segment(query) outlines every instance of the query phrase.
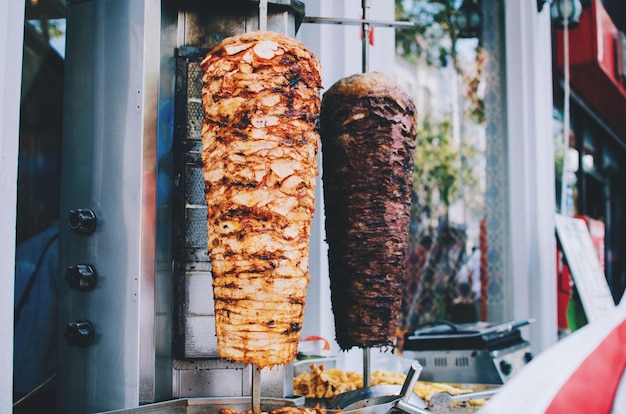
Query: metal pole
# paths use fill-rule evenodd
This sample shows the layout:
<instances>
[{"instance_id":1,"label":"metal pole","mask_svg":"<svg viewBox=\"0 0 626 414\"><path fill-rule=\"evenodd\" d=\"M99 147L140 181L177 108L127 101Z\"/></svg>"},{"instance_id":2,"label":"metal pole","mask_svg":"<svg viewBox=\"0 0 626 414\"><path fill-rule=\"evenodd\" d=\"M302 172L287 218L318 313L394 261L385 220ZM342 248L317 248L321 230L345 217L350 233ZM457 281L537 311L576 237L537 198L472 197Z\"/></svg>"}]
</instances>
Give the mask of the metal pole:
<instances>
[{"instance_id":1,"label":"metal pole","mask_svg":"<svg viewBox=\"0 0 626 414\"><path fill-rule=\"evenodd\" d=\"M362 29L363 33L362 46L362 72L365 73L369 71L369 34L370 30L369 15L369 11L370 7L369 0L362 0L363 18Z\"/></svg>"},{"instance_id":2,"label":"metal pole","mask_svg":"<svg viewBox=\"0 0 626 414\"><path fill-rule=\"evenodd\" d=\"M267 31L267 23L268 5L268 1L266 0L260 0L259 3L259 30L262 31Z\"/></svg>"},{"instance_id":3,"label":"metal pole","mask_svg":"<svg viewBox=\"0 0 626 414\"><path fill-rule=\"evenodd\" d=\"M563 162L561 180L561 201L560 210L561 214L571 216L572 212L567 211L568 193L567 187L569 180L569 168L568 158L569 146L570 124L570 74L569 51L569 23L566 17L564 17L563 25L564 73L563 123L563 135L562 139L563 151ZM569 16L569 3L565 2L564 16Z\"/></svg>"},{"instance_id":4,"label":"metal pole","mask_svg":"<svg viewBox=\"0 0 626 414\"><path fill-rule=\"evenodd\" d=\"M363 388L365 388L369 387L370 383L370 378L371 374L370 373L371 369L370 364L370 353L371 349L370 347L367 347L363 348Z\"/></svg>"},{"instance_id":5,"label":"metal pole","mask_svg":"<svg viewBox=\"0 0 626 414\"><path fill-rule=\"evenodd\" d=\"M260 378L261 376L260 368L255 364L251 364L252 375L252 379L251 383L252 387L252 414L261 414L261 388L260 390L261 382Z\"/></svg>"},{"instance_id":6,"label":"metal pole","mask_svg":"<svg viewBox=\"0 0 626 414\"><path fill-rule=\"evenodd\" d=\"M251 389L251 406L253 414L261 414L261 375L259 367L256 366L256 364L252 364L251 368L252 372ZM267 24L268 0L259 0L259 31L267 31Z\"/></svg>"}]
</instances>

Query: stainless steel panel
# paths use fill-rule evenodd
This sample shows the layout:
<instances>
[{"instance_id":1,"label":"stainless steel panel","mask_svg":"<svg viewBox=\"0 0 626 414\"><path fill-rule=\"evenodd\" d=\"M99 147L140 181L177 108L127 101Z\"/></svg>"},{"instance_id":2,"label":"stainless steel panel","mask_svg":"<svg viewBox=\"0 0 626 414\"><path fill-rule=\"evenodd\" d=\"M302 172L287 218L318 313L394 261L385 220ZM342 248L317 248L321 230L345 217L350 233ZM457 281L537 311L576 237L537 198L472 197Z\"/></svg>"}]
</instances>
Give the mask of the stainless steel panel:
<instances>
[{"instance_id":1,"label":"stainless steel panel","mask_svg":"<svg viewBox=\"0 0 626 414\"><path fill-rule=\"evenodd\" d=\"M155 374L154 395L140 393L140 402L145 403L172 399L172 365L174 320L173 303L172 242L173 238L172 215L172 194L174 186L174 178L172 149L175 126L173 120L174 109L175 53L177 38L178 9L175 1L162 1L160 2L151 2L152 7L160 7L160 24L154 23L160 32L159 39L151 39L153 49L160 51L160 61L154 64L154 68L158 68L158 115L156 153L156 201L155 278L155 327L154 331L155 347Z\"/></svg>"},{"instance_id":2,"label":"stainless steel panel","mask_svg":"<svg viewBox=\"0 0 626 414\"><path fill-rule=\"evenodd\" d=\"M211 48L226 37L246 32L254 31L259 29L259 2L248 0L235 0L216 2L211 2L211 7L207 7L205 2L194 0L181 1L180 27L181 45L207 48ZM288 34L294 36L304 16L304 3L297 0L268 0L267 30Z\"/></svg>"},{"instance_id":3,"label":"stainless steel panel","mask_svg":"<svg viewBox=\"0 0 626 414\"><path fill-rule=\"evenodd\" d=\"M219 414L222 409L229 408L241 412L251 411L251 402L249 397L233 397L229 398L219 397L214 398L189 398L181 399L139 407L134 409L109 411L101 414L148 413L157 414ZM300 407L304 405L304 397L296 398L261 398L261 409L265 412L284 407Z\"/></svg>"},{"instance_id":4,"label":"stainless steel panel","mask_svg":"<svg viewBox=\"0 0 626 414\"><path fill-rule=\"evenodd\" d=\"M143 110L142 139L142 184L141 191L142 195L141 246L141 261L139 301L139 402L153 402L160 398L171 398L170 366L171 362L171 329L165 339L158 334L157 315L161 315L159 323L171 321L170 307L158 302L157 288L161 299L164 293L171 299L171 276L164 281L157 279L156 272L157 220L156 214L157 206L157 138L159 111L159 68L160 55L159 40L161 36L161 10L159 2L143 1L143 6L135 9L137 13L142 12L143 18L137 15L138 22L142 22L141 33L143 64L142 70L143 78L143 93L138 103ZM136 36L137 27L131 27L130 36ZM157 348L157 339L167 341L161 342ZM170 322L166 326L171 328Z\"/></svg>"},{"instance_id":5,"label":"stainless steel panel","mask_svg":"<svg viewBox=\"0 0 626 414\"><path fill-rule=\"evenodd\" d=\"M187 370L181 371L180 380L181 394L187 396L240 396L244 395L242 389L242 373L240 369L222 369L220 370Z\"/></svg>"},{"instance_id":6,"label":"stainless steel panel","mask_svg":"<svg viewBox=\"0 0 626 414\"><path fill-rule=\"evenodd\" d=\"M80 263L90 263L98 273L98 284L92 292L71 291L64 282L59 285L59 412L92 412L138 405L141 394L154 397L156 361L155 338L155 195L156 97L158 85L158 51L146 47L157 43L160 35L158 3L126 0L80 1L68 5L64 123L62 162L61 215L77 208L91 208L99 219L95 232L88 236L74 234L66 225L61 228L60 258L62 275L67 267ZM62 334L67 323L83 319L89 320L95 329L95 341L90 347L82 348L68 345Z\"/></svg>"},{"instance_id":7,"label":"stainless steel panel","mask_svg":"<svg viewBox=\"0 0 626 414\"><path fill-rule=\"evenodd\" d=\"M403 356L407 358L415 359L424 367L420 379L426 381L477 384L503 384L516 374L527 364L531 346L525 342L518 345L499 350L475 349L414 351L410 350L404 351Z\"/></svg>"},{"instance_id":8,"label":"stainless steel panel","mask_svg":"<svg viewBox=\"0 0 626 414\"><path fill-rule=\"evenodd\" d=\"M188 273L186 279L186 290L188 293L188 298L185 311L186 317L185 343L188 344L186 351L187 356L197 355L198 356L211 356L217 358L217 340L215 332L215 320L211 273L195 272L193 273Z\"/></svg>"},{"instance_id":9,"label":"stainless steel panel","mask_svg":"<svg viewBox=\"0 0 626 414\"><path fill-rule=\"evenodd\" d=\"M174 394L181 398L205 396L242 396L251 395L251 366L246 366L217 359L202 359L200 360L176 360L174 364ZM275 397L279 398L293 396L293 382L294 374L293 363L288 365L269 368L264 368L261 372L261 394L265 397Z\"/></svg>"}]
</instances>

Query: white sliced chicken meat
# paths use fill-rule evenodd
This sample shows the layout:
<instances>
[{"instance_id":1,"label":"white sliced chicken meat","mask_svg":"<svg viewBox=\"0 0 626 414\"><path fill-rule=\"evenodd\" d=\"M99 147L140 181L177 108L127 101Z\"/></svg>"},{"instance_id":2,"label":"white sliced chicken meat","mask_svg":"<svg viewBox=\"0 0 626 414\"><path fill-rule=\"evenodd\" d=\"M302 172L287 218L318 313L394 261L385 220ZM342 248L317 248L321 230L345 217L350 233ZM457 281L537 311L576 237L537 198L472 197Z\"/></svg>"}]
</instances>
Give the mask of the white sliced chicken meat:
<instances>
[{"instance_id":1,"label":"white sliced chicken meat","mask_svg":"<svg viewBox=\"0 0 626 414\"><path fill-rule=\"evenodd\" d=\"M253 32L226 39L209 53L201 64L204 71L203 106L204 111L202 160L208 211L208 247L212 263L218 353L222 358L261 367L285 364L295 359L303 319L309 275L309 238L314 209L314 189L317 172L319 97L321 85L319 62L300 42L286 36L270 32Z\"/></svg>"}]
</instances>

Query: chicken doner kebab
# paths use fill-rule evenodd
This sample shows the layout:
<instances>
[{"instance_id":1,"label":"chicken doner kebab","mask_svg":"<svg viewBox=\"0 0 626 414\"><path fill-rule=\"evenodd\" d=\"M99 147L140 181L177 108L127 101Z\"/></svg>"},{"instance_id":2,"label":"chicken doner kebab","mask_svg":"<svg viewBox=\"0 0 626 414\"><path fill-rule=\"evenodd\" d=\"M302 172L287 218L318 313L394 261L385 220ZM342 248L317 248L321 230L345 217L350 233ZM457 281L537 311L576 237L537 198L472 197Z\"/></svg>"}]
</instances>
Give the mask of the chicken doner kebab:
<instances>
[{"instance_id":1,"label":"chicken doner kebab","mask_svg":"<svg viewBox=\"0 0 626 414\"><path fill-rule=\"evenodd\" d=\"M314 187L317 174L318 132L321 82L319 61L301 42L278 33L258 31L227 38L207 54L201 64L204 71L202 95L204 118L202 130L202 159L208 215L208 248L212 265L218 354L223 359L264 367L285 364L295 359L303 320L307 287L309 283L309 238L314 209Z\"/></svg>"}]
</instances>

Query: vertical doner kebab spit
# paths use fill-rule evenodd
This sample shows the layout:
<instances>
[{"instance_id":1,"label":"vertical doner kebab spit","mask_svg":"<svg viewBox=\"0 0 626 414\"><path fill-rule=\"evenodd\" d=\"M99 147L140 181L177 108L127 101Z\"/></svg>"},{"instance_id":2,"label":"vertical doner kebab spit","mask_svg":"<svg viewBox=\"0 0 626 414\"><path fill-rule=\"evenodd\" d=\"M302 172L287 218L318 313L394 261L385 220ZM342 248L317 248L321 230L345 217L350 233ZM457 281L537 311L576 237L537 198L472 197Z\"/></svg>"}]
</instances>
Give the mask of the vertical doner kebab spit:
<instances>
[{"instance_id":1,"label":"vertical doner kebab spit","mask_svg":"<svg viewBox=\"0 0 626 414\"><path fill-rule=\"evenodd\" d=\"M326 236L329 246L329 264L332 306L335 318L336 339L342 349L392 346L395 341L405 276L413 174L413 155L417 125L416 110L412 98L382 73L370 72L351 76L340 80L325 93L322 100L320 129L322 146Z\"/></svg>"},{"instance_id":2,"label":"vertical doner kebab spit","mask_svg":"<svg viewBox=\"0 0 626 414\"><path fill-rule=\"evenodd\" d=\"M314 189L317 172L318 132L321 81L319 61L301 42L276 33L258 31L228 38L207 54L200 66L204 69L202 148L203 171L208 212L208 247L212 264L218 352L221 358L263 368L285 364L295 359L303 321L306 291L309 281L309 237L314 208Z\"/></svg>"}]
</instances>

